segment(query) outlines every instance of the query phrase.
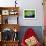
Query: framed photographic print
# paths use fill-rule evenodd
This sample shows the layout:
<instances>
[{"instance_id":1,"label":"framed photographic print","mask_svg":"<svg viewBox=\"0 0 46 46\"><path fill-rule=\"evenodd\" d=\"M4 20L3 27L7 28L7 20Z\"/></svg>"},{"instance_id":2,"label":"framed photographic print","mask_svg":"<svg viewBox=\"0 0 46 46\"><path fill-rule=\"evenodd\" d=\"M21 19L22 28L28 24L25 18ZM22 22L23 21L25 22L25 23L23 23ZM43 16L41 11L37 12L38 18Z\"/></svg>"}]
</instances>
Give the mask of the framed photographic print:
<instances>
[{"instance_id":1,"label":"framed photographic print","mask_svg":"<svg viewBox=\"0 0 46 46\"><path fill-rule=\"evenodd\" d=\"M23 14L23 18L26 19L35 19L36 17L36 9L24 9Z\"/></svg>"},{"instance_id":2,"label":"framed photographic print","mask_svg":"<svg viewBox=\"0 0 46 46\"><path fill-rule=\"evenodd\" d=\"M9 10L2 10L2 15L9 15Z\"/></svg>"}]
</instances>

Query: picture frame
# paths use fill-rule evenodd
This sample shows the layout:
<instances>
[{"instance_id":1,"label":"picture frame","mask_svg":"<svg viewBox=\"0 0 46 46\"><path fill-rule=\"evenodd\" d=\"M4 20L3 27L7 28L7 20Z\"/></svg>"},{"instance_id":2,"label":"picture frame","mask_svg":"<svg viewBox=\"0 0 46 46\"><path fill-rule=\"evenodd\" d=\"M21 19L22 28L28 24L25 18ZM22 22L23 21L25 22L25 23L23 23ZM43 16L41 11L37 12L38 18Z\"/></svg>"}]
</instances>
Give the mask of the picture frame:
<instances>
[{"instance_id":1,"label":"picture frame","mask_svg":"<svg viewBox=\"0 0 46 46\"><path fill-rule=\"evenodd\" d=\"M2 10L2 15L9 15L9 10Z\"/></svg>"},{"instance_id":2,"label":"picture frame","mask_svg":"<svg viewBox=\"0 0 46 46\"><path fill-rule=\"evenodd\" d=\"M23 12L23 18L26 19L36 19L36 9L24 9Z\"/></svg>"}]
</instances>

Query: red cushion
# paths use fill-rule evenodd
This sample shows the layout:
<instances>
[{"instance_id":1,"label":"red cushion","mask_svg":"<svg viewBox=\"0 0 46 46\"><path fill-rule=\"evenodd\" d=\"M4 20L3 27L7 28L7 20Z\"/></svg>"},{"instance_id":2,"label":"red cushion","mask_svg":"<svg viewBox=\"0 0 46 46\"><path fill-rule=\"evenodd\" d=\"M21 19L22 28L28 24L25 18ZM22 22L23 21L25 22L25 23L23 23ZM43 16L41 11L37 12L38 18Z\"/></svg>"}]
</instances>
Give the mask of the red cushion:
<instances>
[{"instance_id":1,"label":"red cushion","mask_svg":"<svg viewBox=\"0 0 46 46\"><path fill-rule=\"evenodd\" d=\"M26 32L25 33L24 37L22 39L22 46L26 46L25 39L29 39L27 38L34 36L36 37L37 36L33 29L32 28L28 28Z\"/></svg>"}]
</instances>

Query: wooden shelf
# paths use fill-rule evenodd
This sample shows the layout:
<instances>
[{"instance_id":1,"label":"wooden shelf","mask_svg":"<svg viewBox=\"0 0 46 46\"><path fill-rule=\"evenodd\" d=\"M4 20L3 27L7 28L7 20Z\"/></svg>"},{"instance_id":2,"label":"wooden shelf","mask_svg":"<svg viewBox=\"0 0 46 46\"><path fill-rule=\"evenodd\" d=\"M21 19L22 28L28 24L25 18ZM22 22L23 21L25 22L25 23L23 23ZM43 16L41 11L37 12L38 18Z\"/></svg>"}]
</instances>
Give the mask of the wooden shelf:
<instances>
[{"instance_id":1,"label":"wooden shelf","mask_svg":"<svg viewBox=\"0 0 46 46\"><path fill-rule=\"evenodd\" d=\"M14 40L16 41L9 40L11 41L2 41L6 43L11 42L9 43L15 42L19 42L19 40Z\"/></svg>"},{"instance_id":2,"label":"wooden shelf","mask_svg":"<svg viewBox=\"0 0 46 46\"><path fill-rule=\"evenodd\" d=\"M18 46L19 41L7 41L3 42L5 41L1 42L3 41L0 42L1 44L0 45L5 46Z\"/></svg>"},{"instance_id":3,"label":"wooden shelf","mask_svg":"<svg viewBox=\"0 0 46 46\"><path fill-rule=\"evenodd\" d=\"M19 24L18 24L18 21L17 21L17 24L8 24L8 20L7 17L9 17L9 16L14 16L15 17L17 16L17 18L16 19L18 20L18 17L19 17L19 7L0 7L0 20L1 20L1 24L0 24L0 32L3 33L3 30L7 28L7 29L12 29L10 31L14 31L14 33L12 35L14 34L15 35L14 33L16 33L17 32L18 33L19 30L20 28ZM3 37L2 37L2 34L1 34L1 41L0 41L0 46L18 46L18 43L19 42L17 38L17 41L16 41L16 38L14 42L13 40L15 36L14 36L13 39L10 39L9 41L6 41L4 39L2 39ZM17 31L15 32L15 30ZM17 36L16 37L18 38ZM16 13L16 12L18 12ZM9 35L7 34L7 35ZM6 19L5 18L6 18ZM4 35L4 34L3 35ZM17 35L17 34L16 34ZM12 38L12 37L11 37Z\"/></svg>"},{"instance_id":4,"label":"wooden shelf","mask_svg":"<svg viewBox=\"0 0 46 46\"><path fill-rule=\"evenodd\" d=\"M10 10L14 9L15 10L19 10L19 7L0 7L0 10L8 10L6 9Z\"/></svg>"},{"instance_id":5,"label":"wooden shelf","mask_svg":"<svg viewBox=\"0 0 46 46\"><path fill-rule=\"evenodd\" d=\"M18 46L18 42L16 40L15 42L13 41L9 42L3 42L3 45L10 46Z\"/></svg>"},{"instance_id":6,"label":"wooden shelf","mask_svg":"<svg viewBox=\"0 0 46 46\"><path fill-rule=\"evenodd\" d=\"M13 30L14 32L14 29L17 29L18 32L20 28L19 24L0 24L1 31L6 28L9 28Z\"/></svg>"}]
</instances>

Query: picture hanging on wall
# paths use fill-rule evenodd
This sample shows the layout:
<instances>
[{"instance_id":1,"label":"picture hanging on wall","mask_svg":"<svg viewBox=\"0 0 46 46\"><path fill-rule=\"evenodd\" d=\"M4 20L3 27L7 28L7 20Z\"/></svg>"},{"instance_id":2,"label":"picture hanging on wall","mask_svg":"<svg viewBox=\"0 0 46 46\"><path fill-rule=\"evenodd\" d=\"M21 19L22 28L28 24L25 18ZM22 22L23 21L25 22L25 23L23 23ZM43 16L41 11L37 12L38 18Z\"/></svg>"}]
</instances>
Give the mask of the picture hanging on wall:
<instances>
[{"instance_id":1,"label":"picture hanging on wall","mask_svg":"<svg viewBox=\"0 0 46 46\"><path fill-rule=\"evenodd\" d=\"M35 19L36 17L36 9L24 9L23 14L24 19Z\"/></svg>"}]
</instances>

